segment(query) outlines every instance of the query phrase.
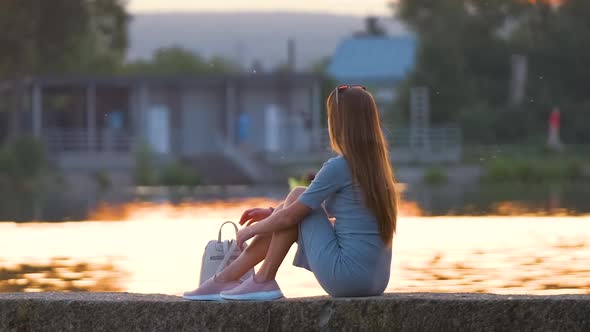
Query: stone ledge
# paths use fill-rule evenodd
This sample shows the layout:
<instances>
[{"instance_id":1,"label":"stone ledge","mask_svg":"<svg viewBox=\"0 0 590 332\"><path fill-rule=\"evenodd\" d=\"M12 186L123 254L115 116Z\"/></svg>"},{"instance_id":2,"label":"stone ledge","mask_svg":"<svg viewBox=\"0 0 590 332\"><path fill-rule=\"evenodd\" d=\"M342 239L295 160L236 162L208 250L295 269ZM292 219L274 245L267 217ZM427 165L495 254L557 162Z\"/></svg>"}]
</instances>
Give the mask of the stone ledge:
<instances>
[{"instance_id":1,"label":"stone ledge","mask_svg":"<svg viewBox=\"0 0 590 332\"><path fill-rule=\"evenodd\" d=\"M335 299L326 297L291 299L268 302L190 302L174 296L121 293L0 293L0 331L189 331L224 330L281 331L349 330L378 331L544 331L590 331L590 296L584 295L537 296L506 296L483 294L433 294L429 293L409 294L388 294L380 297Z\"/></svg>"}]
</instances>

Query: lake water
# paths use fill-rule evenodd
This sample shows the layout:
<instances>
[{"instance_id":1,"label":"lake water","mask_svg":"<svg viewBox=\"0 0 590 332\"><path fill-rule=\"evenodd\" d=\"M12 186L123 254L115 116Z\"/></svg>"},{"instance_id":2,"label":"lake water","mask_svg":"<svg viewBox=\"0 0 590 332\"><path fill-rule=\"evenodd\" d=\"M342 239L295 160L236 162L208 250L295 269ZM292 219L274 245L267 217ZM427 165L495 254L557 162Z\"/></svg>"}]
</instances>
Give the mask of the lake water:
<instances>
[{"instance_id":1,"label":"lake water","mask_svg":"<svg viewBox=\"0 0 590 332\"><path fill-rule=\"evenodd\" d=\"M575 184L548 186L521 186L515 185L485 186L477 185L451 185L440 187L431 187L414 185L406 187L403 193L404 209L407 215L418 216L513 216L517 215L542 216L577 216L590 215L590 205L588 201L590 190L587 184ZM159 202L176 204L240 198L261 197L278 200L286 195L288 188L280 186L260 187L235 186L230 188L216 187L201 188L193 192L179 191L171 191L165 188L128 188L105 192L77 191L59 188L59 191L29 193L0 188L0 221L15 221L19 222L40 221L87 221L104 205L117 206L125 205L129 202Z\"/></svg>"},{"instance_id":2,"label":"lake water","mask_svg":"<svg viewBox=\"0 0 590 332\"><path fill-rule=\"evenodd\" d=\"M83 222L27 223L0 222L0 291L47 291L62 290L85 291L122 291L178 295L197 286L201 255L207 241L215 238L221 221L238 219L245 208L274 205L277 201L267 198L241 198L214 201L144 202L99 205L94 207ZM590 294L590 217L578 211L570 213L559 205L535 211L522 202L503 201L496 206L496 216L433 216L418 203L405 199L397 235L394 241L392 269L388 292L475 292L547 294ZM288 297L325 295L310 272L290 265L296 248L292 248L276 278Z\"/></svg>"}]
</instances>

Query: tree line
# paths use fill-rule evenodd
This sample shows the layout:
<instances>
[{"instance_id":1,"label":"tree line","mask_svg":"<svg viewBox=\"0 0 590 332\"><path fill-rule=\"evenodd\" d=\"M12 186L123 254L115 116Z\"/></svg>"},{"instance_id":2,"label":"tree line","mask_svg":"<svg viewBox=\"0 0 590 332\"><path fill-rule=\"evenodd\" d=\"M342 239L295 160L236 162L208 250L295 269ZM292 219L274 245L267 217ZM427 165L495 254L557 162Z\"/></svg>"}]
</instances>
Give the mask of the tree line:
<instances>
[{"instance_id":1,"label":"tree line","mask_svg":"<svg viewBox=\"0 0 590 332\"><path fill-rule=\"evenodd\" d=\"M221 57L204 58L198 54L176 46L165 47L156 51L151 59L139 59L128 62L127 51L129 46L128 27L132 19L126 9L126 0L0 0L0 142L7 138L15 138L20 135L20 120L19 110L27 108L27 94L24 82L30 77L47 75L92 74L114 75L121 74L195 74L226 73L238 71L239 67L229 60Z\"/></svg>"},{"instance_id":2,"label":"tree line","mask_svg":"<svg viewBox=\"0 0 590 332\"><path fill-rule=\"evenodd\" d=\"M158 73L195 73L228 72L237 70L237 66L227 59L216 57L208 59L180 47L171 46L156 51L150 60L140 59L128 62L126 57L129 44L128 26L132 18L126 11L126 0L0 0L0 79L20 78L37 75L74 73L79 74Z\"/></svg>"},{"instance_id":3,"label":"tree line","mask_svg":"<svg viewBox=\"0 0 590 332\"><path fill-rule=\"evenodd\" d=\"M402 85L398 105L400 109L408 110L410 88L414 86L430 87L432 104L432 120L437 124L460 123L467 142L488 144L539 142L545 138L548 115L554 105L562 109L562 136L566 142L577 143L590 142L590 100L585 91L590 71L590 2L586 0L398 0L395 5L395 13L415 33L419 44L415 69ZM137 73L160 74L187 73L224 73L240 71L239 66L222 57L205 58L180 47L169 47L156 51L151 59L126 60L129 39L127 31L131 18L125 9L125 0L0 0L0 81L50 74L122 74ZM512 60L516 56L526 59L527 69L524 84L524 98L517 103L511 102L511 85L514 75ZM374 20L367 20L367 34L381 35L384 31ZM16 92L11 102L1 104L0 109L16 109L23 98Z\"/></svg>"},{"instance_id":4,"label":"tree line","mask_svg":"<svg viewBox=\"0 0 590 332\"><path fill-rule=\"evenodd\" d=\"M461 123L467 143L535 143L545 139L548 115L555 105L562 110L562 136L567 143L590 143L590 95L586 92L590 74L590 0L444 0L400 0L394 4L395 15L403 20L416 36L419 44L415 69L403 84L399 107L408 110L410 88L414 86L428 86L431 92L432 120L436 123ZM515 57L523 58L526 69L523 84L523 98L515 102L512 97L515 72L512 68Z\"/></svg>"}]
</instances>

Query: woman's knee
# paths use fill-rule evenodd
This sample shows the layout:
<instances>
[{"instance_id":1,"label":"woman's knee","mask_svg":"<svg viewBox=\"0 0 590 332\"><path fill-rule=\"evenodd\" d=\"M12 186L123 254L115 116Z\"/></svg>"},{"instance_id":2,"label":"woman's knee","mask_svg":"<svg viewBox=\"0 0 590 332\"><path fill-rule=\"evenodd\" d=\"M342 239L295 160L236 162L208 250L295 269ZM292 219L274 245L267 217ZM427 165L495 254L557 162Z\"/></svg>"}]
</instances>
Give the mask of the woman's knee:
<instances>
[{"instance_id":1,"label":"woman's knee","mask_svg":"<svg viewBox=\"0 0 590 332\"><path fill-rule=\"evenodd\" d=\"M281 238L283 238L290 242L296 242L298 237L298 226L296 225L285 229L273 233L273 236L277 236Z\"/></svg>"},{"instance_id":2,"label":"woman's knee","mask_svg":"<svg viewBox=\"0 0 590 332\"><path fill-rule=\"evenodd\" d=\"M291 190L284 202L284 205L287 206L293 204L307 189L307 187L303 186L297 186Z\"/></svg>"}]
</instances>

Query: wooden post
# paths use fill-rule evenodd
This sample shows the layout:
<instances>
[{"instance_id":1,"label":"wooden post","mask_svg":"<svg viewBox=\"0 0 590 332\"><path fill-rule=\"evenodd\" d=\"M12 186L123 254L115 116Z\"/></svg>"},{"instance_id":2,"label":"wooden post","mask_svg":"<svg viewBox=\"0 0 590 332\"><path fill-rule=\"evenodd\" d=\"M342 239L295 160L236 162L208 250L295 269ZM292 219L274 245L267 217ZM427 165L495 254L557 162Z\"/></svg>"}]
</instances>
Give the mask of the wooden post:
<instances>
[{"instance_id":1,"label":"wooden post","mask_svg":"<svg viewBox=\"0 0 590 332\"><path fill-rule=\"evenodd\" d=\"M430 155L430 108L429 89L425 87L415 87L411 89L410 104L410 146L413 152L419 153L419 159L424 160Z\"/></svg>"},{"instance_id":2,"label":"wooden post","mask_svg":"<svg viewBox=\"0 0 590 332\"><path fill-rule=\"evenodd\" d=\"M322 126L321 121L322 113L321 115L322 110L321 103L322 105L321 97L321 85L319 81L315 81L313 85L311 94L312 126L312 138L315 145L314 149L315 148L320 149L324 149L322 138Z\"/></svg>"},{"instance_id":3,"label":"wooden post","mask_svg":"<svg viewBox=\"0 0 590 332\"><path fill-rule=\"evenodd\" d=\"M228 81L226 85L226 101L225 105L226 111L226 143L231 144L235 144L235 133L236 125L235 127L236 111L237 102L236 99L236 87L234 82Z\"/></svg>"},{"instance_id":4,"label":"wooden post","mask_svg":"<svg viewBox=\"0 0 590 332\"><path fill-rule=\"evenodd\" d=\"M147 125L146 120L147 112L149 112L150 103L149 96L149 89L146 83L141 83L138 88L138 103L136 120L137 136L139 143L143 144L147 143L147 138L146 127Z\"/></svg>"},{"instance_id":5,"label":"wooden post","mask_svg":"<svg viewBox=\"0 0 590 332\"><path fill-rule=\"evenodd\" d=\"M39 84L34 84L32 88L32 112L33 132L34 136L38 139L41 137L42 133L42 88Z\"/></svg>"},{"instance_id":6,"label":"wooden post","mask_svg":"<svg viewBox=\"0 0 590 332\"><path fill-rule=\"evenodd\" d=\"M86 136L87 146L87 152L91 152L95 151L96 147L97 136L96 127L96 86L94 83L90 83L86 89L86 104L87 126Z\"/></svg>"},{"instance_id":7,"label":"wooden post","mask_svg":"<svg viewBox=\"0 0 590 332\"><path fill-rule=\"evenodd\" d=\"M514 54L511 58L511 69L510 98L510 103L513 105L520 105L525 97L527 79L528 69L528 61L526 56L518 54Z\"/></svg>"},{"instance_id":8,"label":"wooden post","mask_svg":"<svg viewBox=\"0 0 590 332\"><path fill-rule=\"evenodd\" d=\"M21 115L22 109L24 105L24 95L25 91L24 83L19 80L14 80L11 90L12 94L11 99L12 99L11 108L9 115L10 118L9 131L8 137L9 141L17 139L21 134Z\"/></svg>"}]
</instances>

